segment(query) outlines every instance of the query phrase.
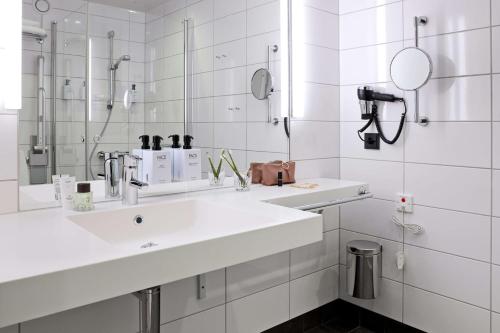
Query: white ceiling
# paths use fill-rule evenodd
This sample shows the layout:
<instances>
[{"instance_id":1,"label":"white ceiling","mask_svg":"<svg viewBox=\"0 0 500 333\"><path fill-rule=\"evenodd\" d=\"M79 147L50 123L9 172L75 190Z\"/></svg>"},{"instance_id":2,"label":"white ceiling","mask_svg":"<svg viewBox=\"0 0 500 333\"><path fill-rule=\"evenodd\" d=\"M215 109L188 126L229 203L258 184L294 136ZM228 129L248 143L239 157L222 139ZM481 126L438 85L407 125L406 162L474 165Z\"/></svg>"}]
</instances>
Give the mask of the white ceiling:
<instances>
[{"instance_id":1,"label":"white ceiling","mask_svg":"<svg viewBox=\"0 0 500 333\"><path fill-rule=\"evenodd\" d=\"M163 0L91 0L91 2L99 3L127 9L141 11L145 11L161 4L167 1Z\"/></svg>"}]
</instances>

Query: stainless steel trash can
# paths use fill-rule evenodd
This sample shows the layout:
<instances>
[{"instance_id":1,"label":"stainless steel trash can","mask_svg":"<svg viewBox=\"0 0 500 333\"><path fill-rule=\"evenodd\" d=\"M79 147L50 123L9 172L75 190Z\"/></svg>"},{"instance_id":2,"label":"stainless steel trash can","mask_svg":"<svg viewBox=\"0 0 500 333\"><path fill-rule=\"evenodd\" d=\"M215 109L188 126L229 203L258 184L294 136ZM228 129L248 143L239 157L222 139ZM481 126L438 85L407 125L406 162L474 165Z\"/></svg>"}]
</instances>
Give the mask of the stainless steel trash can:
<instances>
[{"instance_id":1,"label":"stainless steel trash can","mask_svg":"<svg viewBox=\"0 0 500 333\"><path fill-rule=\"evenodd\" d=\"M363 299L375 299L378 295L381 276L382 262L382 246L375 242L363 240L355 240L347 243L347 259L346 263L347 279L347 294L353 297Z\"/></svg>"}]
</instances>

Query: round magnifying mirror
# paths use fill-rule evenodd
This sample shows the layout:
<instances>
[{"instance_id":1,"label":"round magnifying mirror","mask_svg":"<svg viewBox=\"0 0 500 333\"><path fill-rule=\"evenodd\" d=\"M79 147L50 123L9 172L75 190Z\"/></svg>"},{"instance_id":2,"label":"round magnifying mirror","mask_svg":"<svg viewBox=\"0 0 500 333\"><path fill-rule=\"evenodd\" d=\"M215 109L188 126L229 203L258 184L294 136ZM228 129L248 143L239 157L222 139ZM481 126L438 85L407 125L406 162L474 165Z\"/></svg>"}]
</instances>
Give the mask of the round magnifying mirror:
<instances>
[{"instance_id":1,"label":"round magnifying mirror","mask_svg":"<svg viewBox=\"0 0 500 333\"><path fill-rule=\"evenodd\" d=\"M251 82L251 91L255 98L259 100L263 100L267 98L272 93L273 89L272 75L267 69L261 68L256 71L253 76Z\"/></svg>"},{"instance_id":2,"label":"round magnifying mirror","mask_svg":"<svg viewBox=\"0 0 500 333\"><path fill-rule=\"evenodd\" d=\"M398 52L392 60L390 68L390 74L393 82L400 90L415 90L420 88L427 83L432 73L432 63L428 54L420 48L412 47L408 47Z\"/></svg>"}]
</instances>

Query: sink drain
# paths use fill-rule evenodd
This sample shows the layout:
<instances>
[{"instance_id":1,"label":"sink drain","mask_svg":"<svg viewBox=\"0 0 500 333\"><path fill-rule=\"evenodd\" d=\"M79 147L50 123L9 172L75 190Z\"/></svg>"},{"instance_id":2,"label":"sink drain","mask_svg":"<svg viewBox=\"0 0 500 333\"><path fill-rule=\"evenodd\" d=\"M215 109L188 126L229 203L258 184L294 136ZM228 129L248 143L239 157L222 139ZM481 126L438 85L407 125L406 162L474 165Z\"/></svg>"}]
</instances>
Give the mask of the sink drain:
<instances>
[{"instance_id":1,"label":"sink drain","mask_svg":"<svg viewBox=\"0 0 500 333\"><path fill-rule=\"evenodd\" d=\"M144 219L142 215L137 215L133 218L133 222L137 225L140 225L144 223Z\"/></svg>"}]
</instances>

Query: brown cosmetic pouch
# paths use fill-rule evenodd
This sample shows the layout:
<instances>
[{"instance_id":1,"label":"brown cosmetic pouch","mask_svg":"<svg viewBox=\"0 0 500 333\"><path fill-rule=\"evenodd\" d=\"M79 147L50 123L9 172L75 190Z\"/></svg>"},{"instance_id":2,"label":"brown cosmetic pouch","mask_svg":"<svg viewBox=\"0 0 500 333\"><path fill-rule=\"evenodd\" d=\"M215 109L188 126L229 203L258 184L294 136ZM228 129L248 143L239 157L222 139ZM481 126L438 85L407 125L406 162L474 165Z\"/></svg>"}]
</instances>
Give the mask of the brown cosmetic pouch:
<instances>
[{"instance_id":1,"label":"brown cosmetic pouch","mask_svg":"<svg viewBox=\"0 0 500 333\"><path fill-rule=\"evenodd\" d=\"M250 168L252 180L252 183L257 184L259 183L265 185L270 186L278 184L278 172L282 172L283 180L283 184L295 183L295 161L282 162L284 161L273 161L266 163L251 163Z\"/></svg>"}]
</instances>

